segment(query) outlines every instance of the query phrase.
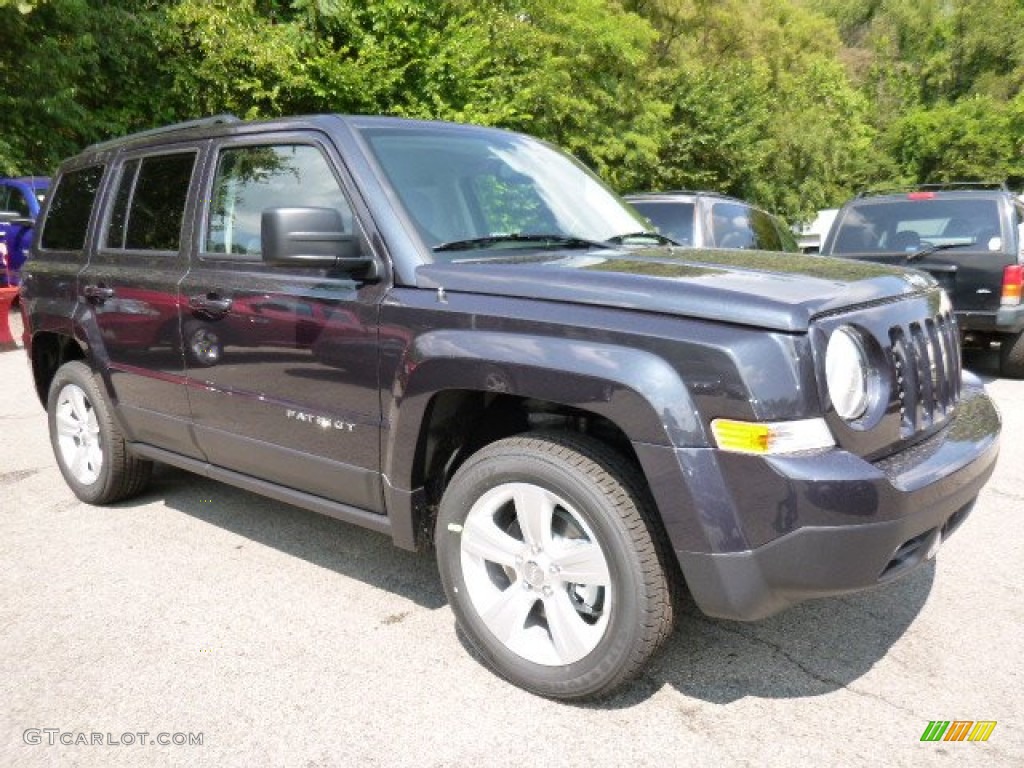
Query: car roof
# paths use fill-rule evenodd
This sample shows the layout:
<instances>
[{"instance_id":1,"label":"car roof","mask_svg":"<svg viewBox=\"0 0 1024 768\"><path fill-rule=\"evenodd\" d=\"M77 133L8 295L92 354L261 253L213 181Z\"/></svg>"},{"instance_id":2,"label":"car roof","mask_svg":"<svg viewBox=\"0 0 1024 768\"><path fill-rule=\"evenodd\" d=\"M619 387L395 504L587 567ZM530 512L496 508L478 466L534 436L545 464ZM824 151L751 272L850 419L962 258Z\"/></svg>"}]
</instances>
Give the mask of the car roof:
<instances>
[{"instance_id":1,"label":"car roof","mask_svg":"<svg viewBox=\"0 0 1024 768\"><path fill-rule=\"evenodd\" d=\"M168 144L252 133L312 129L326 132L344 125L356 130L373 127L396 128L427 128L438 133L464 134L469 133L481 135L491 134L518 135L504 129L442 121L437 121L386 116L326 114L288 116L259 120L246 121L229 114L217 115L154 128L115 138L88 146L79 154L66 160L65 164L74 166L103 154L126 148L140 149ZM542 139L533 140L543 143Z\"/></svg>"},{"instance_id":2,"label":"car roof","mask_svg":"<svg viewBox=\"0 0 1024 768\"><path fill-rule=\"evenodd\" d=\"M23 184L32 188L48 187L50 184L50 178L45 176L24 176L22 177L4 177L0 178L0 183L12 183Z\"/></svg>"},{"instance_id":3,"label":"car roof","mask_svg":"<svg viewBox=\"0 0 1024 768\"><path fill-rule=\"evenodd\" d=\"M735 197L712 191L688 190L673 190L670 191L630 193L622 196L629 201L648 201L657 202L690 201L699 197L712 198L725 201L739 203L753 207L757 207L747 201Z\"/></svg>"},{"instance_id":4,"label":"car roof","mask_svg":"<svg viewBox=\"0 0 1024 768\"><path fill-rule=\"evenodd\" d=\"M868 205L888 202L913 201L923 202L929 200L983 199L1014 198L1013 193L1004 188L959 188L955 189L911 189L898 192L889 192L873 194L869 193L859 195L847 201L844 205L849 206L864 204Z\"/></svg>"}]
</instances>

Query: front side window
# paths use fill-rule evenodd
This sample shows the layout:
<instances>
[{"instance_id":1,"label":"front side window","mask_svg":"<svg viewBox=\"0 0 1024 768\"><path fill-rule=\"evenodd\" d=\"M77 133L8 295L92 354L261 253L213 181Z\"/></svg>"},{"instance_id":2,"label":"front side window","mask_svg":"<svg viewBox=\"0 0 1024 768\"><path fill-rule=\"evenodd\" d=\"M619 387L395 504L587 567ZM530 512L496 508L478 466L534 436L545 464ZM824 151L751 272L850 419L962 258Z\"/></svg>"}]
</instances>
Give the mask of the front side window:
<instances>
[{"instance_id":1,"label":"front side window","mask_svg":"<svg viewBox=\"0 0 1024 768\"><path fill-rule=\"evenodd\" d=\"M43 228L40 244L44 250L81 250L84 246L91 214L103 174L103 165L94 165L66 173L58 181Z\"/></svg>"},{"instance_id":2,"label":"front side window","mask_svg":"<svg viewBox=\"0 0 1024 768\"><path fill-rule=\"evenodd\" d=\"M211 198L203 250L207 253L222 254L258 259L261 254L261 220L263 210L280 207L314 207L333 208L340 211L346 232L352 233L353 221L351 209L326 158L316 147L309 145L284 144L278 145L230 148L220 152Z\"/></svg>"},{"instance_id":3,"label":"front side window","mask_svg":"<svg viewBox=\"0 0 1024 768\"><path fill-rule=\"evenodd\" d=\"M668 202L652 201L636 201L632 205L651 221L659 233L671 239L679 245L690 246L694 244L695 205L691 202L675 201Z\"/></svg>"}]
</instances>

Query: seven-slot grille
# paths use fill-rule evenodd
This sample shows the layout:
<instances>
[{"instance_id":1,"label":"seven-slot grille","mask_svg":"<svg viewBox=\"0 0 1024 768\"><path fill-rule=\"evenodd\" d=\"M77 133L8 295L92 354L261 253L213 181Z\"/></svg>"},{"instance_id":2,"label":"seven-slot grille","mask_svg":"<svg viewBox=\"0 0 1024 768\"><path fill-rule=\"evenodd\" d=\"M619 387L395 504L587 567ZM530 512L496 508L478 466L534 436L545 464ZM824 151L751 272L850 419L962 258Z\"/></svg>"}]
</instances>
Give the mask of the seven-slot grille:
<instances>
[{"instance_id":1,"label":"seven-slot grille","mask_svg":"<svg viewBox=\"0 0 1024 768\"><path fill-rule=\"evenodd\" d=\"M896 394L900 407L902 437L907 437L944 421L952 412L960 397L961 365L958 329L951 313L943 313L932 318L891 328L889 332L892 352Z\"/></svg>"}]
</instances>

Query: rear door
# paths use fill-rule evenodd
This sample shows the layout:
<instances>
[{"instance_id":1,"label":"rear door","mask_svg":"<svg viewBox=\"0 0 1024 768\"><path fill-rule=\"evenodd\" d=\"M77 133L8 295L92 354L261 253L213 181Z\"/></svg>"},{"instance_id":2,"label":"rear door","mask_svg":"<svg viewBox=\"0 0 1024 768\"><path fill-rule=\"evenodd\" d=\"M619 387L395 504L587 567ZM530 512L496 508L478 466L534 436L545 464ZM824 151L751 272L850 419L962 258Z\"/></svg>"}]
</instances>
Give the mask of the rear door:
<instances>
[{"instance_id":1,"label":"rear door","mask_svg":"<svg viewBox=\"0 0 1024 768\"><path fill-rule=\"evenodd\" d=\"M322 268L269 266L262 261L261 218L264 209L279 207L330 207L341 211L345 232L358 235L359 246L368 255L371 247L352 209L341 162L330 144L317 132L286 133L226 139L216 144L205 189L201 231L197 233L198 253L183 284L183 328L190 385L189 392L197 439L212 463L230 470L371 511L383 511L379 469L381 417L377 346L378 306L386 284Z\"/></svg>"},{"instance_id":2,"label":"rear door","mask_svg":"<svg viewBox=\"0 0 1024 768\"><path fill-rule=\"evenodd\" d=\"M89 340L95 358L108 373L110 386L132 439L195 457L201 456L191 435L184 365L180 338L178 285L187 270L188 254L182 243L189 243L196 194L189 194L200 169L203 145L188 144L155 152L134 152L121 155L114 167L115 177L96 248L77 284L81 304L91 316L84 325L96 335Z\"/></svg>"}]
</instances>

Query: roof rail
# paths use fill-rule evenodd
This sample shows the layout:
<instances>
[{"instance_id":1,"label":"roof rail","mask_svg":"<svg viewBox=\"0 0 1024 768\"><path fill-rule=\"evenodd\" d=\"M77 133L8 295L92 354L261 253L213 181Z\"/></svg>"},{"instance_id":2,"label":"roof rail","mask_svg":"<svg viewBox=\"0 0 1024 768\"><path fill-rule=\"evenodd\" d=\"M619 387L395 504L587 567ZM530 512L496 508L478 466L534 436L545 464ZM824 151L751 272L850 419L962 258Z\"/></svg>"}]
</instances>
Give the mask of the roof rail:
<instances>
[{"instance_id":1,"label":"roof rail","mask_svg":"<svg viewBox=\"0 0 1024 768\"><path fill-rule=\"evenodd\" d=\"M93 144L87 147L85 151L97 151L121 144L128 141L197 128L239 122L239 118L232 114L226 113L177 123L133 133L128 135Z\"/></svg>"},{"instance_id":2,"label":"roof rail","mask_svg":"<svg viewBox=\"0 0 1024 768\"><path fill-rule=\"evenodd\" d=\"M857 193L856 197L860 198L869 195L893 194L906 193L917 191L945 191L968 190L996 190L1009 193L1010 191L1005 181L951 181L953 182L930 183L897 187L878 187L865 189Z\"/></svg>"}]
</instances>

